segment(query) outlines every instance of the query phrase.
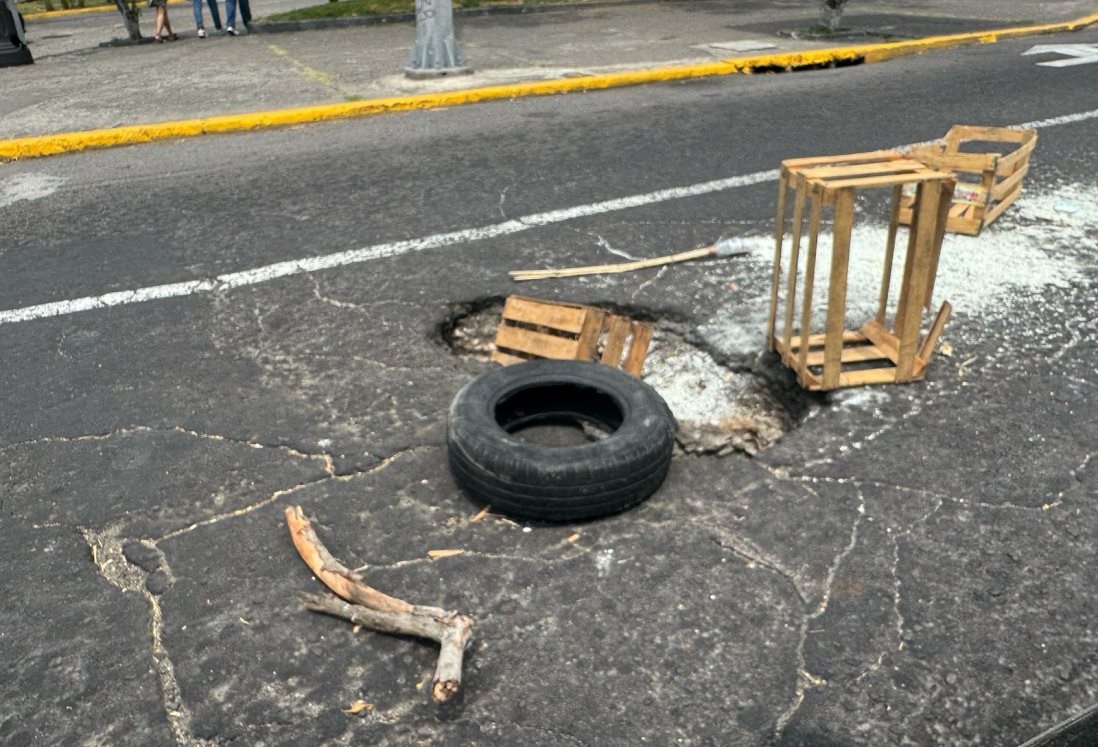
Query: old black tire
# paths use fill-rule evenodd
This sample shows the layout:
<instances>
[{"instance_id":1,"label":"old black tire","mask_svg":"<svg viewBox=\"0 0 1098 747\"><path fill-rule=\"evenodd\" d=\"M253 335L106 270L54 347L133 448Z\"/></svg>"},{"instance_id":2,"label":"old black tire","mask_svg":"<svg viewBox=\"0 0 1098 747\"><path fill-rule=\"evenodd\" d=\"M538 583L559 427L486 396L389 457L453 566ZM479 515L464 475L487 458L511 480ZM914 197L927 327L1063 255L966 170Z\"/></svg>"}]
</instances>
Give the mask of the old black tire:
<instances>
[{"instance_id":1,"label":"old black tire","mask_svg":"<svg viewBox=\"0 0 1098 747\"><path fill-rule=\"evenodd\" d=\"M648 498L664 482L671 459L675 422L666 404L654 389L623 371L603 365L577 361L540 360L494 369L471 382L456 395L449 412L447 434L450 466L456 481L471 498L505 514L546 521L566 521L587 519L619 512ZM577 446L551 447L525 441L510 432L532 424L586 420L611 433L605 439Z\"/></svg>"}]
</instances>

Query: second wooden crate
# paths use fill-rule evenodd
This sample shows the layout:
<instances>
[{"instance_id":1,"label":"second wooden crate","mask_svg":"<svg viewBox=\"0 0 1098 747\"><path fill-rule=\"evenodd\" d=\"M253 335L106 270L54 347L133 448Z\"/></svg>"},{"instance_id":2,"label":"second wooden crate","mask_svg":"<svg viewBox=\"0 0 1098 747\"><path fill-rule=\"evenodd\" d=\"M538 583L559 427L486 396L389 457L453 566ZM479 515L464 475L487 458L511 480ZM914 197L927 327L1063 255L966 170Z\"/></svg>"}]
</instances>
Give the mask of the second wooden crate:
<instances>
[{"instance_id":1,"label":"second wooden crate","mask_svg":"<svg viewBox=\"0 0 1098 747\"><path fill-rule=\"evenodd\" d=\"M912 148L907 156L933 168L954 173L957 183L947 225L949 231L975 236L1014 202L1021 193L1023 180L1029 168L1029 159L1037 141L1037 131L960 125L953 126L941 142ZM910 226L914 205L914 194L905 194L901 207L900 222ZM972 143L988 143L1002 152L974 152L964 150L964 145Z\"/></svg>"}]
</instances>

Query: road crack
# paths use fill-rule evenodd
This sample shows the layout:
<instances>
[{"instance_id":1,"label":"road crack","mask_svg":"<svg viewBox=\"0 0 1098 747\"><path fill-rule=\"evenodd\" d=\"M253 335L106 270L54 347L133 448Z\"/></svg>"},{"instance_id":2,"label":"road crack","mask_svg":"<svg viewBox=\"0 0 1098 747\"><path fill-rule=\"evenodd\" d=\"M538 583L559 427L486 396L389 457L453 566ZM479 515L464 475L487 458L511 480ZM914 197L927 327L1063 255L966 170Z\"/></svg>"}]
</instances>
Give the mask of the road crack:
<instances>
[{"instance_id":1,"label":"road crack","mask_svg":"<svg viewBox=\"0 0 1098 747\"><path fill-rule=\"evenodd\" d=\"M827 681L814 675L808 670L805 652L808 633L811 623L827 611L830 601L833 585L839 569L845 560L853 551L857 544L860 526L866 515L866 500L860 489L858 495L859 503L857 517L851 527L848 543L834 558L826 577L820 601L815 610L803 617L796 650L796 674L793 701L780 715L775 725L774 740L778 741L787 726L802 705L808 687L826 687Z\"/></svg>"},{"instance_id":2,"label":"road crack","mask_svg":"<svg viewBox=\"0 0 1098 747\"><path fill-rule=\"evenodd\" d=\"M170 531L153 540L154 544L190 533L197 529L220 523L249 514L294 493L331 481L348 481L362 476L375 474L385 469L406 454L425 448L434 448L433 444L409 447L396 452L372 467L357 469L343 473L329 472L326 476L303 482L287 488L280 489L265 497L249 505L213 516Z\"/></svg>"},{"instance_id":3,"label":"road crack","mask_svg":"<svg viewBox=\"0 0 1098 747\"><path fill-rule=\"evenodd\" d=\"M319 281L313 274L307 275L313 287L313 292L316 299L326 304L343 309L351 309L365 314L368 312L361 305L351 302L342 301L325 295L321 290Z\"/></svg>"},{"instance_id":4,"label":"road crack","mask_svg":"<svg viewBox=\"0 0 1098 747\"><path fill-rule=\"evenodd\" d=\"M239 444L250 448L280 450L297 458L320 461L328 474L335 476L334 456L326 452L306 452L284 444L273 444L188 429L181 426L157 427L142 425L130 425L108 432L67 436L45 436L13 443L0 448L0 453L13 448L46 444L107 441L116 438L139 434L165 434L176 433L203 440Z\"/></svg>"},{"instance_id":5,"label":"road crack","mask_svg":"<svg viewBox=\"0 0 1098 747\"><path fill-rule=\"evenodd\" d=\"M163 612L156 595L150 592L146 587L149 574L127 560L123 553L123 547L127 541L119 536L117 527L99 531L81 528L82 535L89 548L92 560L101 576L123 593L136 593L142 596L149 606L150 657L159 682L162 704L177 747L200 747L209 743L195 737L192 732L191 715L184 701L172 661L163 641Z\"/></svg>"},{"instance_id":6,"label":"road crack","mask_svg":"<svg viewBox=\"0 0 1098 747\"><path fill-rule=\"evenodd\" d=\"M778 559L766 553L751 541L722 529L717 529L717 533L713 538L714 542L723 549L727 550L744 561L750 569L756 566L764 568L781 577L791 585L801 602L807 607L810 603L807 593L802 587L796 574L784 567Z\"/></svg>"}]
</instances>

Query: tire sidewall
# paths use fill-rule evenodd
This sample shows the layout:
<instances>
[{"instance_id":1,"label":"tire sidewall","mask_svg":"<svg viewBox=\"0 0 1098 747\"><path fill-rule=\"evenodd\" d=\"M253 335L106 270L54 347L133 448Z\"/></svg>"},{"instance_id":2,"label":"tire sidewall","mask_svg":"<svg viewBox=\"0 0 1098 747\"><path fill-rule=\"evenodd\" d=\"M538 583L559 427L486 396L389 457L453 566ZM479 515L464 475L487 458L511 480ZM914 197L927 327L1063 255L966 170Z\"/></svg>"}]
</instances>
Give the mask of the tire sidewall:
<instances>
[{"instance_id":1,"label":"tire sidewall","mask_svg":"<svg viewBox=\"0 0 1098 747\"><path fill-rule=\"evenodd\" d=\"M662 480L670 461L675 422L662 398L650 386L615 367L580 361L539 360L495 369L470 382L456 396L448 414L447 437L454 477L470 495L488 502L502 493L510 503L530 501L533 508L527 515L542 515L541 506L551 513L554 499L561 505L576 506L586 495L604 500L606 495L621 496L608 502L629 506L648 496ZM524 389L564 384L594 389L608 396L622 412L622 424L604 439L579 446L553 447L538 445L506 432L496 420L496 405ZM586 513L578 509L559 509L563 513ZM592 506L592 512L609 513L614 509L602 510ZM632 495L642 489L644 495Z\"/></svg>"}]
</instances>

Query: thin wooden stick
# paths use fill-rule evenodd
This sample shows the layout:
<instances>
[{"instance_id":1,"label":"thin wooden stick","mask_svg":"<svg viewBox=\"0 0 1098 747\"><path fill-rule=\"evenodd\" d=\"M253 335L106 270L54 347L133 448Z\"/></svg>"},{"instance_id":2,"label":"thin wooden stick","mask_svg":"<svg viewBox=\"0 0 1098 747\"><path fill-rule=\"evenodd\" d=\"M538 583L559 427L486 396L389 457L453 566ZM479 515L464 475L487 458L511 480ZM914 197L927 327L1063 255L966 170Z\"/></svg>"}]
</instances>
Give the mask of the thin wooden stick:
<instances>
[{"instance_id":1,"label":"thin wooden stick","mask_svg":"<svg viewBox=\"0 0 1098 747\"><path fill-rule=\"evenodd\" d=\"M527 270L516 270L509 273L513 280L521 281L567 277L575 277L596 274L608 274L628 272L670 264L683 262L716 255L716 250L715 246L711 246L667 256L622 263L561 269Z\"/></svg>"},{"instance_id":2,"label":"thin wooden stick","mask_svg":"<svg viewBox=\"0 0 1098 747\"><path fill-rule=\"evenodd\" d=\"M438 702L447 700L459 691L464 650L472 634L473 620L466 615L433 607L414 605L382 593L368 586L361 575L348 569L329 552L320 540L300 507L287 507L285 514L292 541L305 563L326 586L346 601L320 595L306 595L303 602L308 609L337 616L381 632L418 636L439 642L440 652L433 681L432 696Z\"/></svg>"}]
</instances>

